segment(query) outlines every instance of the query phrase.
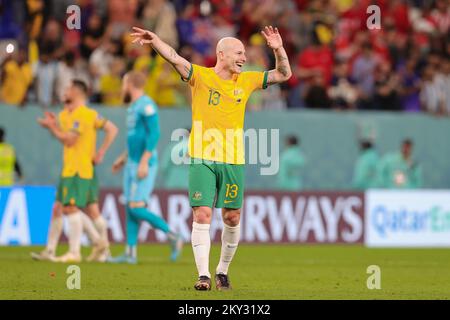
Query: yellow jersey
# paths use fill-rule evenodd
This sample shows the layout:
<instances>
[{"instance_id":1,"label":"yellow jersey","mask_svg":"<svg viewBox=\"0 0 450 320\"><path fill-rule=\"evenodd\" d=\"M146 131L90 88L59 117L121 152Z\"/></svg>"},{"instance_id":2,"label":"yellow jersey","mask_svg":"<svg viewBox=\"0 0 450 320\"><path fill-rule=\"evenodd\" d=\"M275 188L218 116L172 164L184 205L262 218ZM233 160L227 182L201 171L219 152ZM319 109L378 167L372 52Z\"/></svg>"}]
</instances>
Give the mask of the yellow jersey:
<instances>
[{"instance_id":1,"label":"yellow jersey","mask_svg":"<svg viewBox=\"0 0 450 320\"><path fill-rule=\"evenodd\" d=\"M33 79L32 69L30 64L26 63L20 65L15 61L10 61L5 64L4 69L4 81L1 87L0 94L1 97L5 103L10 104L16 105L21 103L24 99L26 95L28 88L31 83Z\"/></svg>"},{"instance_id":2,"label":"yellow jersey","mask_svg":"<svg viewBox=\"0 0 450 320\"><path fill-rule=\"evenodd\" d=\"M226 80L219 77L212 68L208 68L192 64L188 79L192 94L192 126L189 141L189 155L194 158L233 164L245 164L243 135L245 106L252 92L256 89L266 89L268 72L249 71L234 75L232 79Z\"/></svg>"},{"instance_id":3,"label":"yellow jersey","mask_svg":"<svg viewBox=\"0 0 450 320\"><path fill-rule=\"evenodd\" d=\"M80 178L87 179L92 179L94 175L94 169L93 160L96 150L96 130L103 128L104 124L106 123L106 119L102 118L96 111L85 106L81 106L72 111L65 109L59 113L59 121L60 127L63 132L67 132L72 131L78 133L78 138L73 146L63 146L63 162L62 177L72 177L78 174Z\"/></svg>"}]
</instances>

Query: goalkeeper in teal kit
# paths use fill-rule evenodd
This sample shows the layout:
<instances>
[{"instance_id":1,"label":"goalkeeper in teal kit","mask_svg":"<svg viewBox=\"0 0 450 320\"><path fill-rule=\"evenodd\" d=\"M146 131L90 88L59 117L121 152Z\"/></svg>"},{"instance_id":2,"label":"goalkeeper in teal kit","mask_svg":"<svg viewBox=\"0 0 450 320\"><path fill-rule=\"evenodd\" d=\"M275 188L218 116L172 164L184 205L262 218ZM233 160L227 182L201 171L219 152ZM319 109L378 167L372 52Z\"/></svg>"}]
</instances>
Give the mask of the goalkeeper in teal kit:
<instances>
[{"instance_id":1,"label":"goalkeeper in teal kit","mask_svg":"<svg viewBox=\"0 0 450 320\"><path fill-rule=\"evenodd\" d=\"M180 253L183 242L180 236L171 230L165 220L159 216L147 210L147 202L153 189L157 173L157 154L156 147L160 134L159 121L157 107L153 100L144 94L143 88L146 82L145 76L139 72L133 71L126 74L123 79L122 93L125 103L129 104L127 111L127 151L116 160L113 165L113 172L117 172L124 166L124 178L123 185L126 202L127 230L127 242L126 251L123 255L107 260L113 263L137 263L137 248L139 225L141 221L147 221L153 228L163 231L167 236L171 244L171 260L175 261Z\"/></svg>"}]
</instances>

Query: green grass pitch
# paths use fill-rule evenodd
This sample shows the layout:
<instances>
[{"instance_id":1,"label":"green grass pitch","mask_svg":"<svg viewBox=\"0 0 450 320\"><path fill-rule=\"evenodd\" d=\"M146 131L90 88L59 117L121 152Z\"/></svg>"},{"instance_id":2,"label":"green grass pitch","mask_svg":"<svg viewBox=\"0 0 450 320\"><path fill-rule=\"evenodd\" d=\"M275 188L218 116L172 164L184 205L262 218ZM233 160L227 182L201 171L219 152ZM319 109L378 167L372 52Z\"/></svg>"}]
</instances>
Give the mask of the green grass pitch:
<instances>
[{"instance_id":1,"label":"green grass pitch","mask_svg":"<svg viewBox=\"0 0 450 320\"><path fill-rule=\"evenodd\" d=\"M66 284L68 275L66 271L68 265L32 261L28 252L43 249L39 247L0 247L0 299L227 299L410 299L450 299L450 249L370 249L362 246L312 245L240 245L235 259L230 268L230 276L234 289L229 292L219 292L214 288L208 292L198 292L193 289L196 273L191 247L187 244L179 261L175 263L168 262L169 246L156 245L139 245L139 265L115 265L96 263L81 263L81 290L68 290ZM370 265L378 265L381 269L381 289L369 290L366 285L369 275L366 268ZM218 261L220 246L212 245L210 266L213 271ZM112 249L113 255L122 252L123 246L115 245ZM83 248L84 257L88 254L89 248ZM67 247L61 246L58 252L62 253Z\"/></svg>"}]
</instances>

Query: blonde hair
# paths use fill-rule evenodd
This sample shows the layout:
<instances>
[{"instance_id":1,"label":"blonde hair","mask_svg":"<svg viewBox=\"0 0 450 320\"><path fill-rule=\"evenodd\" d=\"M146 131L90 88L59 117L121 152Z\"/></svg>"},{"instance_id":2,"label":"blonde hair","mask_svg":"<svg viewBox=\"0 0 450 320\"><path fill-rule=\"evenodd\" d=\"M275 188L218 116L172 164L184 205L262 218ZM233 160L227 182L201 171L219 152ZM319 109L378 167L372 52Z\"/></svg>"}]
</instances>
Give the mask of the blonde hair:
<instances>
[{"instance_id":1,"label":"blonde hair","mask_svg":"<svg viewBox=\"0 0 450 320\"><path fill-rule=\"evenodd\" d=\"M125 76L127 77L127 79L132 86L138 89L142 89L144 88L147 81L147 79L144 73L140 71L134 70L133 71L127 72Z\"/></svg>"}]
</instances>

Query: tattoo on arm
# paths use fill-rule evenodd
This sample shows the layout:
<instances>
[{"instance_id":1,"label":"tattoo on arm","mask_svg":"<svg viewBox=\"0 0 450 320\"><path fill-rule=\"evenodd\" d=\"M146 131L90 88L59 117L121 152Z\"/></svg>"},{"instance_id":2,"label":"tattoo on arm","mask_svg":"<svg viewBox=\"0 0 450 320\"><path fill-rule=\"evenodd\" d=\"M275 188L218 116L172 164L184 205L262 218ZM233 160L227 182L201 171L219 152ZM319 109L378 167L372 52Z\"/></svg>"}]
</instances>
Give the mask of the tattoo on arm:
<instances>
[{"instance_id":1,"label":"tattoo on arm","mask_svg":"<svg viewBox=\"0 0 450 320\"><path fill-rule=\"evenodd\" d=\"M286 77L288 75L288 71L286 66L280 65L282 66L278 66L277 70Z\"/></svg>"},{"instance_id":2,"label":"tattoo on arm","mask_svg":"<svg viewBox=\"0 0 450 320\"><path fill-rule=\"evenodd\" d=\"M286 56L283 54L280 54L276 55L276 70L279 71L282 75L286 77L288 74L288 68L287 64L289 63L288 60L287 56Z\"/></svg>"},{"instance_id":3,"label":"tattoo on arm","mask_svg":"<svg viewBox=\"0 0 450 320\"><path fill-rule=\"evenodd\" d=\"M275 69L269 71L267 80L267 84L280 83L286 81L290 76L292 73L288 57L284 49L282 47L281 50L279 50L275 51L275 59L276 64Z\"/></svg>"},{"instance_id":4,"label":"tattoo on arm","mask_svg":"<svg viewBox=\"0 0 450 320\"><path fill-rule=\"evenodd\" d=\"M288 60L288 58L286 56L282 55L278 55L277 58L278 58L278 62L283 62L284 60Z\"/></svg>"}]
</instances>

